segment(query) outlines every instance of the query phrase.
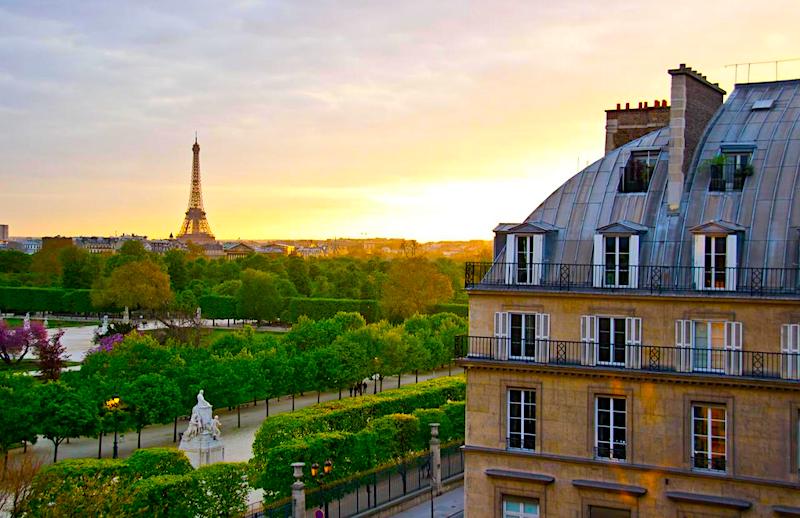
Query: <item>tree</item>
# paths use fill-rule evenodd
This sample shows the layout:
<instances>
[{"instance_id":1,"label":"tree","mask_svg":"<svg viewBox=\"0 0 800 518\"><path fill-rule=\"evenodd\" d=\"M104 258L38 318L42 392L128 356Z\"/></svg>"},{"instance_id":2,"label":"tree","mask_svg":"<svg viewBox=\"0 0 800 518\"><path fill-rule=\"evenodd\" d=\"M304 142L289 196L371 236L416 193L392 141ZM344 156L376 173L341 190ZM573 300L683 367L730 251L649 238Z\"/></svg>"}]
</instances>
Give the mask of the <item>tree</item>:
<instances>
[{"instance_id":1,"label":"tree","mask_svg":"<svg viewBox=\"0 0 800 518\"><path fill-rule=\"evenodd\" d=\"M450 300L454 294L448 277L440 273L434 265L424 258L413 258L394 261L388 273L388 278L383 288L384 293L381 302L385 314L395 320L401 320L417 313L423 313L430 306Z\"/></svg>"},{"instance_id":2,"label":"tree","mask_svg":"<svg viewBox=\"0 0 800 518\"><path fill-rule=\"evenodd\" d=\"M0 475L0 509L5 510L10 518L25 516L27 505L32 492L34 478L44 463L41 457L31 454L16 456L5 464L4 470Z\"/></svg>"},{"instance_id":3,"label":"tree","mask_svg":"<svg viewBox=\"0 0 800 518\"><path fill-rule=\"evenodd\" d=\"M64 288L73 289L83 289L90 288L99 276L101 271L101 266L99 257L90 253L87 250L74 246L63 247L59 252L59 259L62 268L61 283Z\"/></svg>"},{"instance_id":4,"label":"tree","mask_svg":"<svg viewBox=\"0 0 800 518\"><path fill-rule=\"evenodd\" d=\"M164 424L172 421L181 409L181 394L176 382L159 374L151 373L140 376L125 386L121 392L121 399L128 405L137 433L137 448L141 448L141 431L145 425L157 423Z\"/></svg>"},{"instance_id":5,"label":"tree","mask_svg":"<svg viewBox=\"0 0 800 518\"><path fill-rule=\"evenodd\" d=\"M243 318L254 319L258 321L274 321L279 317L284 305L284 300L279 291L277 275L250 269L242 271L241 277L242 285L237 295L238 313Z\"/></svg>"},{"instance_id":6,"label":"tree","mask_svg":"<svg viewBox=\"0 0 800 518\"><path fill-rule=\"evenodd\" d=\"M289 279L293 284L299 294L306 297L311 295L311 285L308 266L306 262L302 257L296 256L289 256L287 264L287 274Z\"/></svg>"},{"instance_id":7,"label":"tree","mask_svg":"<svg viewBox=\"0 0 800 518\"><path fill-rule=\"evenodd\" d=\"M42 324L38 322L30 322L29 327L21 327L14 329L9 328L5 321L0 321L0 358L7 364L18 363L22 361L29 352L37 350L47 343L48 339L46 330Z\"/></svg>"},{"instance_id":8,"label":"tree","mask_svg":"<svg viewBox=\"0 0 800 518\"><path fill-rule=\"evenodd\" d=\"M25 441L35 443L37 438L37 426L31 409L35 407L36 400L34 392L38 382L32 377L27 375L0 374L0 399L3 403L0 413L0 454L2 454L4 468L8 458L8 452L12 445Z\"/></svg>"},{"instance_id":9,"label":"tree","mask_svg":"<svg viewBox=\"0 0 800 518\"><path fill-rule=\"evenodd\" d=\"M55 380L59 379L64 364L66 348L61 342L64 331L60 330L51 337L40 342L37 348L38 364L43 380Z\"/></svg>"},{"instance_id":10,"label":"tree","mask_svg":"<svg viewBox=\"0 0 800 518\"><path fill-rule=\"evenodd\" d=\"M36 397L37 401L35 415L41 435L52 442L54 446L54 462L57 462L58 447L67 437L94 436L98 425L97 410L93 401L76 390L60 381L55 381L39 386L36 391Z\"/></svg>"},{"instance_id":11,"label":"tree","mask_svg":"<svg viewBox=\"0 0 800 518\"><path fill-rule=\"evenodd\" d=\"M178 292L184 289L187 285L189 280L187 266L187 253L181 250L168 250L163 256L164 263L166 264L168 273L170 278L171 287L174 292Z\"/></svg>"},{"instance_id":12,"label":"tree","mask_svg":"<svg viewBox=\"0 0 800 518\"><path fill-rule=\"evenodd\" d=\"M92 303L98 307L108 307L153 310L159 310L165 308L172 300L173 296L170 290L169 277L158 265L148 259L143 259L125 264L115 269L109 277L101 280L92 292Z\"/></svg>"},{"instance_id":13,"label":"tree","mask_svg":"<svg viewBox=\"0 0 800 518\"><path fill-rule=\"evenodd\" d=\"M0 253L0 273L9 273L13 274L29 272L32 260L31 256L17 250L2 250Z\"/></svg>"}]
</instances>

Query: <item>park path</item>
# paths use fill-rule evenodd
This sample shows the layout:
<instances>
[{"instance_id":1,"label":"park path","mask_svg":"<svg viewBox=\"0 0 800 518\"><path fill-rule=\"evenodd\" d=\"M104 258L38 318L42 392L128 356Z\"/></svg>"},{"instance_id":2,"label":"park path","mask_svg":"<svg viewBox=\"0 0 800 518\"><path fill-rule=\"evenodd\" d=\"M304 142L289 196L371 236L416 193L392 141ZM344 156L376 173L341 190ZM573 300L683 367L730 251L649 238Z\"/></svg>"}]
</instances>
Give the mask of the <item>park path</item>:
<instances>
[{"instance_id":1,"label":"park path","mask_svg":"<svg viewBox=\"0 0 800 518\"><path fill-rule=\"evenodd\" d=\"M223 408L214 409L219 414L222 425L222 437L225 442L225 461L248 461L252 456L252 445L256 431L265 418L265 403L261 399L255 407L251 402L241 408L241 427L237 427L237 415L236 410L229 411ZM62 443L59 447L59 459L74 458L98 458L98 438L78 438ZM142 447L174 446L173 440L173 424L148 426L142 432ZM126 457L136 450L137 436L134 430L121 435L119 442L119 457ZM53 446L50 441L40 438L36 445L28 445L28 451L42 456L45 462L50 463L53 457ZM291 397L285 396L270 400L270 415L288 412L292 409ZM317 395L315 391L295 398L295 409L303 408L317 403ZM108 458L112 456L113 434L107 434L102 441L102 456ZM419 381L448 375L448 369L419 374ZM383 389L388 390L397 387L397 376L384 378ZM338 399L338 391L321 393L321 402ZM402 376L401 385L415 384L415 376L411 374ZM178 422L178 433L182 432L187 426L187 421L183 420ZM369 382L368 393L372 394L374 390L374 382ZM461 373L461 369L454 367L451 373L456 374ZM207 394L210 403L214 405L213 394ZM22 453L22 448L12 451L12 455ZM343 398L348 398L348 392L343 392Z\"/></svg>"}]
</instances>

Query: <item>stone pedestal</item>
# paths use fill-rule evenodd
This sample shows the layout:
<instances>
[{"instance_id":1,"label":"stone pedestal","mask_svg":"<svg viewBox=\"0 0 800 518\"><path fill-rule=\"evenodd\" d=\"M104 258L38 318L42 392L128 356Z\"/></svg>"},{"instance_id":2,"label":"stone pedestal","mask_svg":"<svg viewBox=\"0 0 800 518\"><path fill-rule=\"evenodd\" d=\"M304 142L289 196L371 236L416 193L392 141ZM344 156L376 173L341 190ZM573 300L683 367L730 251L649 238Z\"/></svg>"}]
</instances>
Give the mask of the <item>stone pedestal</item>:
<instances>
[{"instance_id":1,"label":"stone pedestal","mask_svg":"<svg viewBox=\"0 0 800 518\"><path fill-rule=\"evenodd\" d=\"M188 440L182 439L179 447L187 456L192 466L195 468L205 465L224 461L224 443L220 438L214 439L210 432L204 431Z\"/></svg>"}]
</instances>

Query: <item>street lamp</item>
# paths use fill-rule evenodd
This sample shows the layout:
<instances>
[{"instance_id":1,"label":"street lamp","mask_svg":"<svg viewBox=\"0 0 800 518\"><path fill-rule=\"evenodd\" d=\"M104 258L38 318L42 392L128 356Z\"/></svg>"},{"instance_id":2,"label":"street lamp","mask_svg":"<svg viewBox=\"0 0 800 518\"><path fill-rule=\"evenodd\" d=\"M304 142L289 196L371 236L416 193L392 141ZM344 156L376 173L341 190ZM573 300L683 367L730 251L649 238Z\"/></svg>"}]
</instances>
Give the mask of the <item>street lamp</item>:
<instances>
[{"instance_id":1,"label":"street lamp","mask_svg":"<svg viewBox=\"0 0 800 518\"><path fill-rule=\"evenodd\" d=\"M113 451L112 458L114 459L118 458L118 427L117 414L119 409L121 405L121 401L119 397L115 395L115 396L106 401L105 405L108 410L112 412L114 425L114 434Z\"/></svg>"},{"instance_id":2,"label":"street lamp","mask_svg":"<svg viewBox=\"0 0 800 518\"><path fill-rule=\"evenodd\" d=\"M320 465L316 462L311 465L311 476L319 485L323 496L324 514L324 518L328 518L329 514L328 501L325 494L324 477L332 472L333 466L333 462L329 459L324 462L321 472L320 469Z\"/></svg>"}]
</instances>

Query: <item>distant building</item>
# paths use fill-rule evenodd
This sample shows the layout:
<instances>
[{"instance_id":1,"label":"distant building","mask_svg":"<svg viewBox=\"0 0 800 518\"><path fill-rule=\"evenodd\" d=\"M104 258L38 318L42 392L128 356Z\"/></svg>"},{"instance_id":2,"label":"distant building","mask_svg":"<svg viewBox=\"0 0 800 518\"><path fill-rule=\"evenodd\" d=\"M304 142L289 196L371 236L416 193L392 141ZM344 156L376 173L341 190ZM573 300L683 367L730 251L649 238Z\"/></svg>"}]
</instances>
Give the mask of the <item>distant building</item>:
<instances>
[{"instance_id":1,"label":"distant building","mask_svg":"<svg viewBox=\"0 0 800 518\"><path fill-rule=\"evenodd\" d=\"M465 509L468 517L651 518L800 516L800 224L800 80L738 84L723 104L723 90L684 64L671 71L671 108L641 114L641 127L623 136L623 113L607 154L568 180L521 222L499 224L495 229L493 262L467 263L465 284L469 297L469 337L463 337L460 364L466 371Z\"/></svg>"},{"instance_id":2,"label":"distant building","mask_svg":"<svg viewBox=\"0 0 800 518\"><path fill-rule=\"evenodd\" d=\"M116 252L117 246L117 238L109 237L88 237L83 236L74 238L75 245L88 251L93 254L112 254Z\"/></svg>"},{"instance_id":3,"label":"distant building","mask_svg":"<svg viewBox=\"0 0 800 518\"><path fill-rule=\"evenodd\" d=\"M39 252L42 248L42 239L35 238L31 238L23 241L22 245L24 253L31 255Z\"/></svg>"},{"instance_id":4,"label":"distant building","mask_svg":"<svg viewBox=\"0 0 800 518\"><path fill-rule=\"evenodd\" d=\"M255 248L252 247L244 243L232 243L225 247L225 255L228 260L235 260L239 258L243 258L255 253Z\"/></svg>"},{"instance_id":5,"label":"distant building","mask_svg":"<svg viewBox=\"0 0 800 518\"><path fill-rule=\"evenodd\" d=\"M57 236L52 237L43 237L41 240L41 250L48 250L64 248L70 246L74 244L73 238L69 237Z\"/></svg>"},{"instance_id":6,"label":"distant building","mask_svg":"<svg viewBox=\"0 0 800 518\"><path fill-rule=\"evenodd\" d=\"M326 255L326 248L319 246L309 246L305 247L301 246L296 248L295 251L296 254L303 257L321 257Z\"/></svg>"},{"instance_id":7,"label":"distant building","mask_svg":"<svg viewBox=\"0 0 800 518\"><path fill-rule=\"evenodd\" d=\"M256 253L262 254L285 255L289 255L293 253L295 249L294 245L290 245L279 243L271 243L266 245L260 246L255 249Z\"/></svg>"},{"instance_id":8,"label":"distant building","mask_svg":"<svg viewBox=\"0 0 800 518\"><path fill-rule=\"evenodd\" d=\"M151 240L148 241L149 246L151 251L155 253L162 254L166 252L172 250L187 250L186 244L176 239L172 238L171 239Z\"/></svg>"},{"instance_id":9,"label":"distant building","mask_svg":"<svg viewBox=\"0 0 800 518\"><path fill-rule=\"evenodd\" d=\"M0 224L0 242L9 240L9 226L6 224Z\"/></svg>"}]
</instances>

